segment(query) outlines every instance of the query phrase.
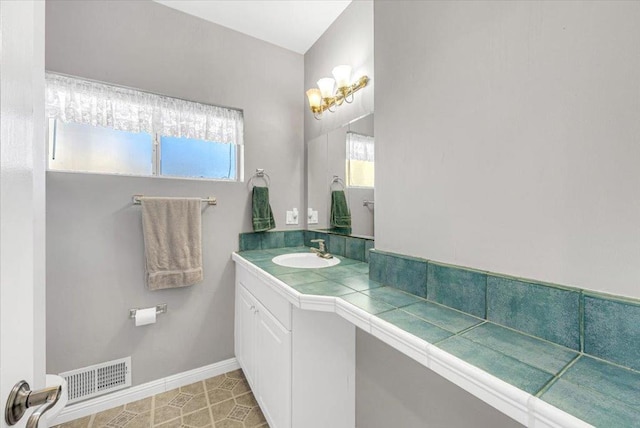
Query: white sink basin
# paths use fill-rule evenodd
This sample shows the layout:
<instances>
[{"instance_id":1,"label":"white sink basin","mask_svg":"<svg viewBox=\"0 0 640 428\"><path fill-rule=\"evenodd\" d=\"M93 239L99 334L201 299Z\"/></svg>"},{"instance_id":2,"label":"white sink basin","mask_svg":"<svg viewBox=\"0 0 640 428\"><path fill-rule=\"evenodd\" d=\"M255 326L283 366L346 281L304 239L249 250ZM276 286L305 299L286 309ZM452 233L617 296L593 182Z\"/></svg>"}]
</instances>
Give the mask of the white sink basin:
<instances>
[{"instance_id":1,"label":"white sink basin","mask_svg":"<svg viewBox=\"0 0 640 428\"><path fill-rule=\"evenodd\" d=\"M281 266L297 268L323 268L337 265L341 262L338 258L334 257L330 259L326 259L319 257L314 253L293 253L273 257L272 262Z\"/></svg>"}]
</instances>

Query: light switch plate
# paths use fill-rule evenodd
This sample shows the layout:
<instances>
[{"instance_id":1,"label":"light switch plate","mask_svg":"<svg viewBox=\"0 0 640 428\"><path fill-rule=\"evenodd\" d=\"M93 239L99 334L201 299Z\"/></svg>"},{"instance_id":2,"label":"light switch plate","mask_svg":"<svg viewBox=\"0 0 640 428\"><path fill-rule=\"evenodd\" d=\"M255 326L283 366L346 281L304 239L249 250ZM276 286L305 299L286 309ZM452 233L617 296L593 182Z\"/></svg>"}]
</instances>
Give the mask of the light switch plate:
<instances>
[{"instance_id":1,"label":"light switch plate","mask_svg":"<svg viewBox=\"0 0 640 428\"><path fill-rule=\"evenodd\" d=\"M318 224L318 211L312 211L311 216L308 221L308 224Z\"/></svg>"},{"instance_id":2,"label":"light switch plate","mask_svg":"<svg viewBox=\"0 0 640 428\"><path fill-rule=\"evenodd\" d=\"M294 216L294 212L292 211L286 211L286 224L289 225L296 225L298 224L298 220L297 216Z\"/></svg>"}]
</instances>

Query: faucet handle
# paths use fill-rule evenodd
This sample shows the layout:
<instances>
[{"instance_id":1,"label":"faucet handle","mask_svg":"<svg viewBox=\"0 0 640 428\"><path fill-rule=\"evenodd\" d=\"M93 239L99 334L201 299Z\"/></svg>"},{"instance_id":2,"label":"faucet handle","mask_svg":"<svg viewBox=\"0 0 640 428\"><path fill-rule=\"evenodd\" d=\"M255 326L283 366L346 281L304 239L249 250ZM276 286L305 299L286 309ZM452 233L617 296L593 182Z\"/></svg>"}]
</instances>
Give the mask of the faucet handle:
<instances>
[{"instance_id":1,"label":"faucet handle","mask_svg":"<svg viewBox=\"0 0 640 428\"><path fill-rule=\"evenodd\" d=\"M319 247L318 249L322 252L325 252L325 240L323 239L313 239L309 242L316 243L318 243Z\"/></svg>"}]
</instances>

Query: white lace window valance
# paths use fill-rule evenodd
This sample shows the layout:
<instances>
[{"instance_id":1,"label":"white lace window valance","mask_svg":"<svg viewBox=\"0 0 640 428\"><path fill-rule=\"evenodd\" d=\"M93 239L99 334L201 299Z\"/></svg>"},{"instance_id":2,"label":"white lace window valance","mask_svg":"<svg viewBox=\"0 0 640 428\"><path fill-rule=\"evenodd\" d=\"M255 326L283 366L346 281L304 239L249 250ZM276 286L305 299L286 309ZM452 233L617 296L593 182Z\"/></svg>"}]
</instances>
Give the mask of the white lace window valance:
<instances>
[{"instance_id":1,"label":"white lace window valance","mask_svg":"<svg viewBox=\"0 0 640 428\"><path fill-rule=\"evenodd\" d=\"M243 145L243 115L242 111L193 102L90 81L48 73L46 77L46 113L49 118L59 119L64 122L72 122L104 127L131 132L159 133L164 136L188 138L240 145Z\"/></svg>"},{"instance_id":2,"label":"white lace window valance","mask_svg":"<svg viewBox=\"0 0 640 428\"><path fill-rule=\"evenodd\" d=\"M374 162L374 137L368 136L352 132L347 132L347 139L349 151L349 160L359 160L363 161Z\"/></svg>"}]
</instances>

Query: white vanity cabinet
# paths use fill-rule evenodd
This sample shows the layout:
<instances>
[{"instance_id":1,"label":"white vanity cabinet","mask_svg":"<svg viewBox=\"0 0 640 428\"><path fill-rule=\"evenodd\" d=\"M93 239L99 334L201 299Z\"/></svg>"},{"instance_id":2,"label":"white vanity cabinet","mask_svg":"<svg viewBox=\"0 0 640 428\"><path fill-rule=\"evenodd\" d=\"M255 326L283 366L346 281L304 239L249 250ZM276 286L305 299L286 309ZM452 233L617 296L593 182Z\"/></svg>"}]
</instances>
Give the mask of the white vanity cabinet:
<instances>
[{"instance_id":1,"label":"white vanity cabinet","mask_svg":"<svg viewBox=\"0 0 640 428\"><path fill-rule=\"evenodd\" d=\"M325 312L321 309L307 310L299 308L300 302L293 293L279 292L286 285L274 283L263 272L236 263L235 350L237 359L271 428L355 428L355 326L333 313Z\"/></svg>"},{"instance_id":2,"label":"white vanity cabinet","mask_svg":"<svg viewBox=\"0 0 640 428\"><path fill-rule=\"evenodd\" d=\"M243 369L256 398L271 427L276 428L291 427L291 332L274 317L244 286L239 284L236 290L236 355L240 365Z\"/></svg>"}]
</instances>

